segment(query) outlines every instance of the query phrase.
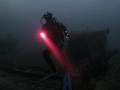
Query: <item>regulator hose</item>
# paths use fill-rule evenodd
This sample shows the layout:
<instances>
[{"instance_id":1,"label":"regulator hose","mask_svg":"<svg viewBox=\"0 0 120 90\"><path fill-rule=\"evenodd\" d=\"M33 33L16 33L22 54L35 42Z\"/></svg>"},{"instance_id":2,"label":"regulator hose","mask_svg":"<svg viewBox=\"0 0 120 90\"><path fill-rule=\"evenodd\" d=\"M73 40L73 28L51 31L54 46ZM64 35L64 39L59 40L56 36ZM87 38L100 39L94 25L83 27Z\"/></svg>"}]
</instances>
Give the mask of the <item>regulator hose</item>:
<instances>
[{"instance_id":1,"label":"regulator hose","mask_svg":"<svg viewBox=\"0 0 120 90\"><path fill-rule=\"evenodd\" d=\"M43 20L43 16L40 21L43 26L42 18Z\"/></svg>"}]
</instances>

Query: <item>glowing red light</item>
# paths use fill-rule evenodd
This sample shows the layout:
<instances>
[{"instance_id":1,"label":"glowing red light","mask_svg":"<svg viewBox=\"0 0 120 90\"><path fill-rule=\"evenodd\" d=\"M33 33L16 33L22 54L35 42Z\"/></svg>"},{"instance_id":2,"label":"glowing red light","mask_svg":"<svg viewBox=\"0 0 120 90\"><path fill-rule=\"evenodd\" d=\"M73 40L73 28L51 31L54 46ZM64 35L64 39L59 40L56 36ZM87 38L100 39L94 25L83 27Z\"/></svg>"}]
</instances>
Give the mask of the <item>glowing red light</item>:
<instances>
[{"instance_id":1,"label":"glowing red light","mask_svg":"<svg viewBox=\"0 0 120 90\"><path fill-rule=\"evenodd\" d=\"M43 40L47 46L48 47L53 51L54 51L54 53L56 60L58 60L59 63L62 67L67 69L67 68L69 64L68 63L70 62L67 62L67 58L64 57L62 50L59 49L57 45L52 42L47 36L47 33L45 32L41 32L40 34L40 38L41 36ZM57 68L56 70L58 70Z\"/></svg>"},{"instance_id":2,"label":"glowing red light","mask_svg":"<svg viewBox=\"0 0 120 90\"><path fill-rule=\"evenodd\" d=\"M45 38L45 34L44 33L40 33L40 36L43 38Z\"/></svg>"}]
</instances>

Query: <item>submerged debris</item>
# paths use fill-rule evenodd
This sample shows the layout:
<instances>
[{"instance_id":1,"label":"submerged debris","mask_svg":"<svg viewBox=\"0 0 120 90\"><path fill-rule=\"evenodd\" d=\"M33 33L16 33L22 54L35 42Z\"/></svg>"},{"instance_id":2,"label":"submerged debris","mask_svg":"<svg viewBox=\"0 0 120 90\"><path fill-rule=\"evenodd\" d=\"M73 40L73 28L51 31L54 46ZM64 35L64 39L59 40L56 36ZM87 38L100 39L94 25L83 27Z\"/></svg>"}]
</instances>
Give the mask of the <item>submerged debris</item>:
<instances>
[{"instance_id":1,"label":"submerged debris","mask_svg":"<svg viewBox=\"0 0 120 90\"><path fill-rule=\"evenodd\" d=\"M13 54L17 53L19 51L16 49L17 45L18 41L19 40L15 39L15 37L11 35L7 35L4 37L0 37L0 55Z\"/></svg>"},{"instance_id":2,"label":"submerged debris","mask_svg":"<svg viewBox=\"0 0 120 90\"><path fill-rule=\"evenodd\" d=\"M80 82L78 86L78 87L81 86L81 90L94 90L96 87L96 81L98 81L100 80L106 75L108 64L109 59L113 56L119 53L119 51L120 50L116 49L112 51L108 51L106 50L107 44L107 35L110 33L109 28L108 29L96 31L97 30L88 30L78 31L74 31L69 34L70 36L69 48L68 51L69 55L72 59L75 64L80 70L82 76L78 77L81 78L81 77L83 78L78 80L82 80L82 87Z\"/></svg>"}]
</instances>

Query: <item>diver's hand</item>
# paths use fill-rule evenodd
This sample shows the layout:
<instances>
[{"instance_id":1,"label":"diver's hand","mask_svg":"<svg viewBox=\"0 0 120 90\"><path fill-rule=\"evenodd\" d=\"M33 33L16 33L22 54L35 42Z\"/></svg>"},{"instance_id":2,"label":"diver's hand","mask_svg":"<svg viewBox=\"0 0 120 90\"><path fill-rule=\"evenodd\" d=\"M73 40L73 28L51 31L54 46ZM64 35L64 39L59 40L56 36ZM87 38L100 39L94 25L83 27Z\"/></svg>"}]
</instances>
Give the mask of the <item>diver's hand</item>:
<instances>
[{"instance_id":1,"label":"diver's hand","mask_svg":"<svg viewBox=\"0 0 120 90\"><path fill-rule=\"evenodd\" d=\"M69 43L69 36L65 36L65 42L68 43Z\"/></svg>"}]
</instances>

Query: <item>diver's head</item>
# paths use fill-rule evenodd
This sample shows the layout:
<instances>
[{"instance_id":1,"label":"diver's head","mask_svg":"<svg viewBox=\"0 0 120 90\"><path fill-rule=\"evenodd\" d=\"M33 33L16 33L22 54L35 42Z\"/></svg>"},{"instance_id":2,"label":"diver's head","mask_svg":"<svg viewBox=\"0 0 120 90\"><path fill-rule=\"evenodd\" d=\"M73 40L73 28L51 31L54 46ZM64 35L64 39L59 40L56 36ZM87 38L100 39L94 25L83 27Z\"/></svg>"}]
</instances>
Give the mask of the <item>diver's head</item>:
<instances>
[{"instance_id":1,"label":"diver's head","mask_svg":"<svg viewBox=\"0 0 120 90\"><path fill-rule=\"evenodd\" d=\"M45 17L46 22L49 22L52 18L52 14L50 12L46 12L43 16L44 19Z\"/></svg>"}]
</instances>

